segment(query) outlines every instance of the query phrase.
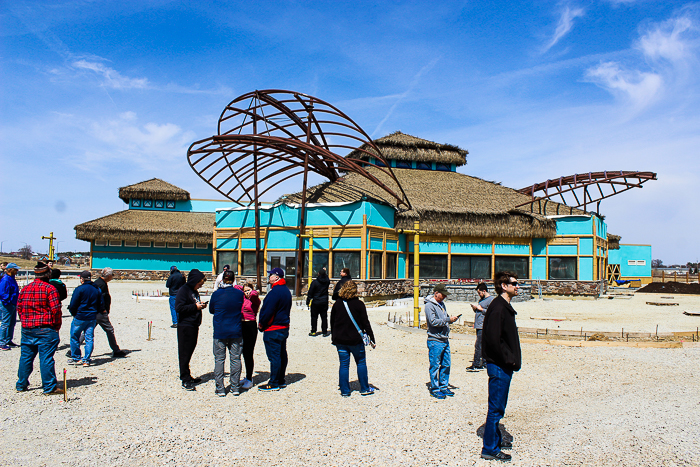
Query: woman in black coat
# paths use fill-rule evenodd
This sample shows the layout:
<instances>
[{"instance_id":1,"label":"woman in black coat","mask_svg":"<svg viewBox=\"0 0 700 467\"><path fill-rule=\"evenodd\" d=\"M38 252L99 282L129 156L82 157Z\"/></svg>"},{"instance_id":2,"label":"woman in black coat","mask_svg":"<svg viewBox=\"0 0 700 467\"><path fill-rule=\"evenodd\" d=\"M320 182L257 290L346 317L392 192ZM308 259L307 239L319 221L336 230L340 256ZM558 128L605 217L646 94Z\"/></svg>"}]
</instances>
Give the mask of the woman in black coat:
<instances>
[{"instance_id":1,"label":"woman in black coat","mask_svg":"<svg viewBox=\"0 0 700 467\"><path fill-rule=\"evenodd\" d=\"M321 316L321 329L324 337L329 336L327 318L328 304L328 289L330 284L330 280L324 267L319 272L316 279L310 285L307 294L306 305L310 306L311 320L311 331L308 336L317 336L317 327L318 317Z\"/></svg>"},{"instance_id":2,"label":"woman in black coat","mask_svg":"<svg viewBox=\"0 0 700 467\"><path fill-rule=\"evenodd\" d=\"M357 372L360 385L360 394L364 396L373 395L374 389L369 386L366 359L366 354L362 336L356 327L369 336L372 348L376 347L374 335L368 317L365 305L357 296L357 286L354 281L348 280L339 291L339 299L335 302L331 311L331 326L332 342L337 348L340 363L339 372L339 383L341 396L349 397L351 393L349 378L350 354L354 357L357 367ZM353 319L357 326L353 323Z\"/></svg>"}]
</instances>

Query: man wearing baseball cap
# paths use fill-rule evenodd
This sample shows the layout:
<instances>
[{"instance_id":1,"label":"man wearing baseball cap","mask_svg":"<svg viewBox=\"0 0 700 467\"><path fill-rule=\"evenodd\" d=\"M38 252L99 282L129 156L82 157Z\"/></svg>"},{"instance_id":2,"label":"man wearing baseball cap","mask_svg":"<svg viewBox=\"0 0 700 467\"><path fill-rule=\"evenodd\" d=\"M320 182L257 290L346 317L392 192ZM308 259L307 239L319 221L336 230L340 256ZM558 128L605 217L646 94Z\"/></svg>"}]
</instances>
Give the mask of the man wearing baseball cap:
<instances>
[{"instance_id":1,"label":"man wearing baseball cap","mask_svg":"<svg viewBox=\"0 0 700 467\"><path fill-rule=\"evenodd\" d=\"M16 310L19 292L19 288L15 278L19 268L16 263L8 263L5 269L5 274L0 281L0 350L9 350L14 347L19 347L13 341L17 315Z\"/></svg>"},{"instance_id":2,"label":"man wearing baseball cap","mask_svg":"<svg viewBox=\"0 0 700 467\"><path fill-rule=\"evenodd\" d=\"M91 357L94 346L94 330L96 325L97 313L103 308L103 304L101 291L97 288L91 280L92 276L90 270L86 270L80 273L81 285L74 290L68 308L73 318L70 331L70 337L71 357L68 361L69 364L81 364L86 367L91 366ZM81 332L85 334L85 354L81 356L80 341Z\"/></svg>"},{"instance_id":3,"label":"man wearing baseball cap","mask_svg":"<svg viewBox=\"0 0 700 467\"><path fill-rule=\"evenodd\" d=\"M280 268L274 268L268 272L270 289L264 299L259 314L259 321L258 328L263 333L263 341L265 345L267 357L270 362L270 379L267 385L258 386L260 391L277 391L281 388L286 387L285 376L288 359L286 347L287 340L289 336L290 316L292 301L291 293L286 285L284 277L284 271Z\"/></svg>"},{"instance_id":4,"label":"man wearing baseball cap","mask_svg":"<svg viewBox=\"0 0 700 467\"><path fill-rule=\"evenodd\" d=\"M433 295L425 298L425 314L427 325L427 345L429 352L430 395L438 399L444 399L455 394L448 388L451 363L451 353L449 343L450 324L456 322L459 317L449 317L444 301L449 294L444 284L440 283L435 286Z\"/></svg>"}]
</instances>

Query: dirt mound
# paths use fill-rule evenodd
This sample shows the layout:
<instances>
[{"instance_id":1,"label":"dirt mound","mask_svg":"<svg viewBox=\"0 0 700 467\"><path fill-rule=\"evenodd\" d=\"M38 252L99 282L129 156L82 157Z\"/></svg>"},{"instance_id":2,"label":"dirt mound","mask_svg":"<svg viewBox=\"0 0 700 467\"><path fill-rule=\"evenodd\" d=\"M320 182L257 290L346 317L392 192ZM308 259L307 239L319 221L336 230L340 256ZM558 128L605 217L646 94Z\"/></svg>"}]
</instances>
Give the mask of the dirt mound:
<instances>
[{"instance_id":1,"label":"dirt mound","mask_svg":"<svg viewBox=\"0 0 700 467\"><path fill-rule=\"evenodd\" d=\"M700 295L700 284L696 283L692 283L666 282L662 283L656 282L647 285L636 292L641 293L661 293L684 294L695 294Z\"/></svg>"}]
</instances>

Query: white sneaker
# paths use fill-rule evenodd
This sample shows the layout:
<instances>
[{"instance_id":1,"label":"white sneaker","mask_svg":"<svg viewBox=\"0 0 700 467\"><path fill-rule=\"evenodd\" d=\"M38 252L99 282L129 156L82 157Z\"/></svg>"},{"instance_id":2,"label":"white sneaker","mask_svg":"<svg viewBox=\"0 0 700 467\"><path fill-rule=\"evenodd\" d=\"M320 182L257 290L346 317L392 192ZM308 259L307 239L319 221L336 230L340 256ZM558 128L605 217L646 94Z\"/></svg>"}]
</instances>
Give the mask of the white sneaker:
<instances>
[{"instance_id":1,"label":"white sneaker","mask_svg":"<svg viewBox=\"0 0 700 467\"><path fill-rule=\"evenodd\" d=\"M245 378L240 381L239 386L242 389L247 390L253 387L253 385L252 381L251 381L246 378Z\"/></svg>"}]
</instances>

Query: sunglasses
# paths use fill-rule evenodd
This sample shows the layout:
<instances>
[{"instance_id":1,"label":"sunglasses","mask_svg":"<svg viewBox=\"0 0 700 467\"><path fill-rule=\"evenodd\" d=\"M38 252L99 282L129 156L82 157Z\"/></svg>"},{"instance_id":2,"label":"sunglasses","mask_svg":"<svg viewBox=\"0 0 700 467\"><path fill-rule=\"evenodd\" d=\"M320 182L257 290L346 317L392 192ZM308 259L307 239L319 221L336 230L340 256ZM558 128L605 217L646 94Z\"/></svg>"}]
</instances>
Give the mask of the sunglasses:
<instances>
[{"instance_id":1,"label":"sunglasses","mask_svg":"<svg viewBox=\"0 0 700 467\"><path fill-rule=\"evenodd\" d=\"M506 284L511 285L515 287L519 286L519 284L516 280L515 282L509 282Z\"/></svg>"}]
</instances>

